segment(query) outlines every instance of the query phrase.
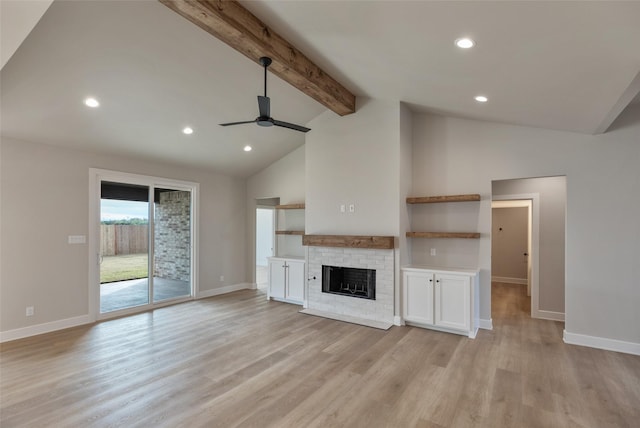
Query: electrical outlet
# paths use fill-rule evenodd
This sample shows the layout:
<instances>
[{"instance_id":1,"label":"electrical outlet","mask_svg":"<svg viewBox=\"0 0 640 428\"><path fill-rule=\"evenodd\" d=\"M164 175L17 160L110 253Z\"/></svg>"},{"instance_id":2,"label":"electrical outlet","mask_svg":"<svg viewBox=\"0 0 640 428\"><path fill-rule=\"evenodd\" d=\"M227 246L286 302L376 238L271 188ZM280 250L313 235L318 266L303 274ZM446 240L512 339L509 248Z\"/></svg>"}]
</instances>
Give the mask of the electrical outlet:
<instances>
[{"instance_id":1,"label":"electrical outlet","mask_svg":"<svg viewBox=\"0 0 640 428\"><path fill-rule=\"evenodd\" d=\"M346 211L346 206L345 204L341 204L340 207L340 211L341 213L345 213Z\"/></svg>"},{"instance_id":2,"label":"electrical outlet","mask_svg":"<svg viewBox=\"0 0 640 428\"><path fill-rule=\"evenodd\" d=\"M224 282L224 275L220 275L220 281L223 282Z\"/></svg>"},{"instance_id":3,"label":"electrical outlet","mask_svg":"<svg viewBox=\"0 0 640 428\"><path fill-rule=\"evenodd\" d=\"M350 213L354 213L355 211L355 206L354 204L350 204L349 207L349 211Z\"/></svg>"},{"instance_id":4,"label":"electrical outlet","mask_svg":"<svg viewBox=\"0 0 640 428\"><path fill-rule=\"evenodd\" d=\"M34 308L33 306L29 306L27 307L26 308L26 316L33 316L34 314Z\"/></svg>"},{"instance_id":5,"label":"electrical outlet","mask_svg":"<svg viewBox=\"0 0 640 428\"><path fill-rule=\"evenodd\" d=\"M435 256L437 255L436 248L431 248L430 250L430 254L431 256Z\"/></svg>"}]
</instances>

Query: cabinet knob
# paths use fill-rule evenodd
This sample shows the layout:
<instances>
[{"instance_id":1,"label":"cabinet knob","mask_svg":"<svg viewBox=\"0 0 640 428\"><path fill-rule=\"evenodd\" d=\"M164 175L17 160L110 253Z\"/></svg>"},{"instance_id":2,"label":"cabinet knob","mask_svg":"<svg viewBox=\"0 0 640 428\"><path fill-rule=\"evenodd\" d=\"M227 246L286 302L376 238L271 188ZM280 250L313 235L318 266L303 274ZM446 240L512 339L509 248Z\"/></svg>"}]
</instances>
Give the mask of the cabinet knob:
<instances>
[{"instance_id":1,"label":"cabinet knob","mask_svg":"<svg viewBox=\"0 0 640 428\"><path fill-rule=\"evenodd\" d=\"M429 279L429 282L433 282L433 279Z\"/></svg>"},{"instance_id":2,"label":"cabinet knob","mask_svg":"<svg viewBox=\"0 0 640 428\"><path fill-rule=\"evenodd\" d=\"M436 280L437 283L441 282L439 281L441 280Z\"/></svg>"}]
</instances>

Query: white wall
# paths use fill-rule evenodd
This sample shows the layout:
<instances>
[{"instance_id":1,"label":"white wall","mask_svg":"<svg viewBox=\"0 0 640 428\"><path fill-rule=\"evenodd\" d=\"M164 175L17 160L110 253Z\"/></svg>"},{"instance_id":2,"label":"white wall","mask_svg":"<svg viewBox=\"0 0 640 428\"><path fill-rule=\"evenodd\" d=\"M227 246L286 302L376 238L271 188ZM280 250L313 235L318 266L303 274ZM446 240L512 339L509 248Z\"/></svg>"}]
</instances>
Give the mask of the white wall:
<instances>
[{"instance_id":1,"label":"white wall","mask_svg":"<svg viewBox=\"0 0 640 428\"><path fill-rule=\"evenodd\" d=\"M356 113L342 117L328 111L311 121L309 125L313 130L306 135L306 234L331 234L399 236L399 212L398 208L400 152L399 148L400 128L400 103L362 99L358 98ZM355 213L340 213L340 204L355 204Z\"/></svg>"},{"instance_id":2,"label":"white wall","mask_svg":"<svg viewBox=\"0 0 640 428\"><path fill-rule=\"evenodd\" d=\"M199 279L200 291L246 282L244 264L246 251L245 222L245 181L204 171L125 158L95 154L45 145L3 139L0 143L1 156L1 192L2 264L0 278L0 332L72 318L88 314L88 269L89 259L87 245L68 245L67 235L89 235L89 168L98 168L200 183L199 217L200 221L199 246ZM35 306L35 317L25 317L25 306ZM219 281L219 275L225 275L225 283Z\"/></svg>"},{"instance_id":3,"label":"white wall","mask_svg":"<svg viewBox=\"0 0 640 428\"><path fill-rule=\"evenodd\" d=\"M531 177L567 175L566 287L566 332L640 344L639 278L640 238L640 200L638 196L640 181L640 105L626 110L606 134L593 136L467 120L424 114L414 115L413 192L417 194L441 194L480 193L482 198L477 219L477 230L482 233L475 260L481 271L481 318L490 318L490 251L491 182L495 180Z\"/></svg>"}]
</instances>

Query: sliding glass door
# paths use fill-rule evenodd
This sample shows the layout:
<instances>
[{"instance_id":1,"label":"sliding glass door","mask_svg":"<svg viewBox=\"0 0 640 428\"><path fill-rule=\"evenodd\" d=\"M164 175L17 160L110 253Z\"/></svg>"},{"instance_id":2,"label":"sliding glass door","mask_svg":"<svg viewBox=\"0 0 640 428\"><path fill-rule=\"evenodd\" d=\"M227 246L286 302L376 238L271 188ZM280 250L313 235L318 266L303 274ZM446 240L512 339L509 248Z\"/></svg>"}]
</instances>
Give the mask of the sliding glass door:
<instances>
[{"instance_id":1,"label":"sliding glass door","mask_svg":"<svg viewBox=\"0 0 640 428\"><path fill-rule=\"evenodd\" d=\"M154 194L154 234L153 245L154 249L153 264L153 303L177 298L190 296L191 292L191 192L186 190L160 188L156 188Z\"/></svg>"},{"instance_id":2,"label":"sliding glass door","mask_svg":"<svg viewBox=\"0 0 640 428\"><path fill-rule=\"evenodd\" d=\"M149 243L149 186L101 181L100 200L100 314L145 305L150 302L149 257L150 248Z\"/></svg>"},{"instance_id":3,"label":"sliding glass door","mask_svg":"<svg viewBox=\"0 0 640 428\"><path fill-rule=\"evenodd\" d=\"M97 284L97 318L105 318L148 309L158 305L190 299L194 293L194 207L197 184L171 181L96 170L94 188L98 191L97 202L92 202L97 208L99 225L92 234L90 239L98 248L96 256L98 268L94 270L92 283Z\"/></svg>"}]
</instances>

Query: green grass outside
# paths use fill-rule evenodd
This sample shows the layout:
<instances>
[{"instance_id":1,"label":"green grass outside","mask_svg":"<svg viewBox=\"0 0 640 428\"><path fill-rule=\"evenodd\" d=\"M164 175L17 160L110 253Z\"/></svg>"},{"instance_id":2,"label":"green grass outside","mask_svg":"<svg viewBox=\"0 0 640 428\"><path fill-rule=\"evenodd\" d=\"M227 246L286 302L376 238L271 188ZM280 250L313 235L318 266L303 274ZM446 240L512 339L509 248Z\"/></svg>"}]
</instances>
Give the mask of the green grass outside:
<instances>
[{"instance_id":1,"label":"green grass outside","mask_svg":"<svg viewBox=\"0 0 640 428\"><path fill-rule=\"evenodd\" d=\"M133 254L131 255L103 256L100 268L100 282L103 283L136 279L148 277L148 254Z\"/></svg>"}]
</instances>

